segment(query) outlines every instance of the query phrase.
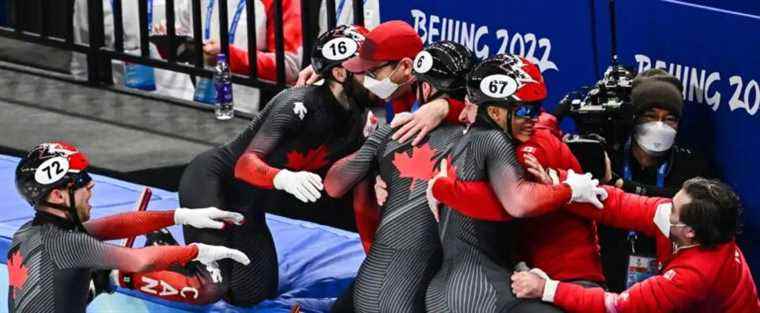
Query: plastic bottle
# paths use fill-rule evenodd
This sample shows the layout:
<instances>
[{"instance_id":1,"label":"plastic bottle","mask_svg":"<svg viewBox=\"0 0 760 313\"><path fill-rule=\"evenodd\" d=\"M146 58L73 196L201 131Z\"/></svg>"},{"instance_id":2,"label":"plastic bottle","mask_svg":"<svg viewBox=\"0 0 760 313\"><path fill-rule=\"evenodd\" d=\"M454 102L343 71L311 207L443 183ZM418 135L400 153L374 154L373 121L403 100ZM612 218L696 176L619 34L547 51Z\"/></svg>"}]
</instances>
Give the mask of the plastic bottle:
<instances>
[{"instance_id":1,"label":"plastic bottle","mask_svg":"<svg viewBox=\"0 0 760 313\"><path fill-rule=\"evenodd\" d=\"M232 88L231 75L225 54L219 54L217 57L217 63L214 70L213 80L216 92L216 100L215 115L218 120L228 120L234 118L234 112Z\"/></svg>"}]
</instances>

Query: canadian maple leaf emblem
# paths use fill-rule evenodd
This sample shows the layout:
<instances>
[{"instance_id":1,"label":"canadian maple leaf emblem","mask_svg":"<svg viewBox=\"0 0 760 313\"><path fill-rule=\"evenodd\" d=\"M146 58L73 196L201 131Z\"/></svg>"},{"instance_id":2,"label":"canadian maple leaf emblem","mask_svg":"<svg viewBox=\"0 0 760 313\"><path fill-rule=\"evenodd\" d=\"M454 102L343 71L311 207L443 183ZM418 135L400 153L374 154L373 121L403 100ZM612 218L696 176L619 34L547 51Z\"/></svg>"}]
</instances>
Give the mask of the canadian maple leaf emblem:
<instances>
[{"instance_id":1,"label":"canadian maple leaf emblem","mask_svg":"<svg viewBox=\"0 0 760 313\"><path fill-rule=\"evenodd\" d=\"M436 172L435 167L436 162L435 159L436 150L431 148L428 144L425 144L420 147L413 147L411 156L404 152L395 153L394 158L392 162L399 172L401 178L410 178L413 179L409 190L414 190L416 181L419 180L428 180L435 176Z\"/></svg>"},{"instance_id":2,"label":"canadian maple leaf emblem","mask_svg":"<svg viewBox=\"0 0 760 313\"><path fill-rule=\"evenodd\" d=\"M10 291L13 298L15 299L16 291L21 289L26 281L28 276L28 272L27 268L23 265L23 261L21 256L20 251L16 250L8 260L7 266L9 275L9 284L11 289Z\"/></svg>"},{"instance_id":3,"label":"canadian maple leaf emblem","mask_svg":"<svg viewBox=\"0 0 760 313\"><path fill-rule=\"evenodd\" d=\"M327 156L328 154L327 146L321 145L317 148L308 150L305 155L297 151L291 151L287 153L287 162L285 166L290 169L297 170L303 170L312 171L320 169L328 164Z\"/></svg>"}]
</instances>

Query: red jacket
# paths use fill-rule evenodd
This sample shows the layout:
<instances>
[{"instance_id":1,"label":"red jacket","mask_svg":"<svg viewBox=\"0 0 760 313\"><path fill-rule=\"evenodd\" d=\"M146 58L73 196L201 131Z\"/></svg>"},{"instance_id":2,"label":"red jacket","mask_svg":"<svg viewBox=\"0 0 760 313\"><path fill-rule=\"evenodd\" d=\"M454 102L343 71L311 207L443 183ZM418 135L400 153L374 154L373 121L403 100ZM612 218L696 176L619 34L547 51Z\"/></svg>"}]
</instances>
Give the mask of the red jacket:
<instances>
[{"instance_id":1,"label":"red jacket","mask_svg":"<svg viewBox=\"0 0 760 313\"><path fill-rule=\"evenodd\" d=\"M568 210L580 215L614 227L636 230L656 239L658 258L664 266L660 274L635 285L620 294L608 293L600 288L585 289L575 285L560 282L554 298L554 303L568 312L651 312L691 312L760 313L760 303L752 276L742 252L733 241L719 245L711 249L696 247L684 249L673 253L671 241L661 233L653 221L658 206L670 204L671 199L651 198L625 193L620 189L606 188L609 194L604 209L600 210L588 205L569 205Z\"/></svg>"},{"instance_id":2,"label":"red jacket","mask_svg":"<svg viewBox=\"0 0 760 313\"><path fill-rule=\"evenodd\" d=\"M588 220L564 211L558 211L532 218L520 219L518 225L520 237L518 247L518 254L532 267L539 267L551 277L561 281L584 280L599 282L604 282L605 278L602 272L596 225L593 221ZM571 169L577 172L582 172L581 167L567 145L562 142L551 130L537 128L530 140L519 146L517 150L517 158L519 163L525 167L524 154L533 154L544 167L566 170Z\"/></svg>"}]
</instances>

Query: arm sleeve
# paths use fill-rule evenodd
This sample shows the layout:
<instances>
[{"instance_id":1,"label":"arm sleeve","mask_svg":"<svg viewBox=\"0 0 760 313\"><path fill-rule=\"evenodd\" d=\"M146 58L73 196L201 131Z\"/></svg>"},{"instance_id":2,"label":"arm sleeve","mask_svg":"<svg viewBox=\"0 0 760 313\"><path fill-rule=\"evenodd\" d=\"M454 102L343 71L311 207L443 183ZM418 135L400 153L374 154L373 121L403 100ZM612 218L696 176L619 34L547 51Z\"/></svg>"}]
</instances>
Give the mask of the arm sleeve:
<instances>
[{"instance_id":1,"label":"arm sleeve","mask_svg":"<svg viewBox=\"0 0 760 313\"><path fill-rule=\"evenodd\" d=\"M432 190L433 194L436 199L464 215L476 219L490 221L510 221L512 218L504 209L488 183L485 181L475 181L463 182L450 177L435 180Z\"/></svg>"},{"instance_id":2,"label":"arm sleeve","mask_svg":"<svg viewBox=\"0 0 760 313\"><path fill-rule=\"evenodd\" d=\"M492 144L481 144L475 145L475 149L488 149L486 157L486 168L491 186L502 205L511 216L518 218L537 216L545 214L558 209L563 205L569 202L571 198L571 189L567 184L552 185L545 185L524 180L522 168L517 163L512 145L502 135L494 140L492 135Z\"/></svg>"},{"instance_id":3,"label":"arm sleeve","mask_svg":"<svg viewBox=\"0 0 760 313\"><path fill-rule=\"evenodd\" d=\"M370 247L374 240L375 233L379 225L380 217L380 213L376 198L372 188L374 180L368 177L361 181L354 187L353 200L353 205L358 232L364 249L365 253L369 253Z\"/></svg>"},{"instance_id":4,"label":"arm sleeve","mask_svg":"<svg viewBox=\"0 0 760 313\"><path fill-rule=\"evenodd\" d=\"M602 186L607 192L609 196L605 200L603 209L597 209L591 205L583 203L573 203L564 207L570 212L606 225L618 228L635 230L652 237L663 236L653 221L658 206L670 201L664 198L657 198L645 197L624 192L620 189L608 186Z\"/></svg>"},{"instance_id":5,"label":"arm sleeve","mask_svg":"<svg viewBox=\"0 0 760 313\"><path fill-rule=\"evenodd\" d=\"M110 240L126 238L144 234L170 226L174 225L174 211L145 211L139 212L123 213L96 219L83 223L88 233L99 240Z\"/></svg>"},{"instance_id":6,"label":"arm sleeve","mask_svg":"<svg viewBox=\"0 0 760 313\"><path fill-rule=\"evenodd\" d=\"M285 63L286 81L291 82L298 78L297 77L300 68L302 36L301 29L301 17L300 0L284 0L282 5L283 7L283 31L284 35ZM258 77L264 79L273 81L276 80L276 54L275 33L274 0L263 0L267 14L267 47L268 51L256 51L257 55L256 62ZM251 67L248 61L248 51L230 45L230 70L233 72L246 75L250 73Z\"/></svg>"},{"instance_id":7,"label":"arm sleeve","mask_svg":"<svg viewBox=\"0 0 760 313\"><path fill-rule=\"evenodd\" d=\"M465 105L463 101L451 98L446 98L449 105L449 110L447 115L444 120L448 123L453 124L459 124L459 116L464 108Z\"/></svg>"},{"instance_id":8,"label":"arm sleeve","mask_svg":"<svg viewBox=\"0 0 760 313\"><path fill-rule=\"evenodd\" d=\"M184 265L195 258L199 252L195 245L183 246L154 246L137 249L126 248L102 242L87 234L74 232L57 232L47 237L48 249L52 259L59 268L119 269L123 271L132 272L159 270L165 269L174 264Z\"/></svg>"},{"instance_id":9,"label":"arm sleeve","mask_svg":"<svg viewBox=\"0 0 760 313\"><path fill-rule=\"evenodd\" d=\"M301 124L301 119L293 112L294 104L286 97L281 98L277 96L278 101L268 104L274 106L268 117L263 117L264 121L249 145L247 149L237 160L235 166L235 178L244 181L249 184L256 187L270 189L274 188L273 181L280 169L272 167L264 160L269 153L283 140L285 135L290 131L298 128Z\"/></svg>"},{"instance_id":10,"label":"arm sleeve","mask_svg":"<svg viewBox=\"0 0 760 313\"><path fill-rule=\"evenodd\" d=\"M554 303L569 312L606 312L610 313L647 312L686 312L693 308L695 303L704 298L703 292L710 289L704 284L705 279L700 275L696 269L686 268L670 269L663 274L655 276L633 286L629 289L620 294L604 292L601 288L584 289L580 286L567 283L559 283Z\"/></svg>"},{"instance_id":11,"label":"arm sleeve","mask_svg":"<svg viewBox=\"0 0 760 313\"><path fill-rule=\"evenodd\" d=\"M334 198L340 198L355 186L358 182L364 178L371 168L376 162L376 156L392 130L389 126L385 125L373 133L371 137L367 139L359 150L334 163L325 177L324 184L327 194Z\"/></svg>"}]
</instances>

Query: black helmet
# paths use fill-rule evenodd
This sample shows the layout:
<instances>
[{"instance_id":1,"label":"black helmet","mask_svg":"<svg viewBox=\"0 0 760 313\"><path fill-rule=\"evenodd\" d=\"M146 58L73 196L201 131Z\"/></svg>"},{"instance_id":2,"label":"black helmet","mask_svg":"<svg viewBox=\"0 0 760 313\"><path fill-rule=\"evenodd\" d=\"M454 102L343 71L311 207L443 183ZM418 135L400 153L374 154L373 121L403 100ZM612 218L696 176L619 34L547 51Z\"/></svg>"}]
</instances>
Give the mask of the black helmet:
<instances>
[{"instance_id":1,"label":"black helmet","mask_svg":"<svg viewBox=\"0 0 760 313\"><path fill-rule=\"evenodd\" d=\"M368 30L361 26L345 25L341 25L333 29L326 32L319 36L312 51L311 58L311 62L315 72L324 77L329 70L347 60L357 55L360 47L364 40Z\"/></svg>"},{"instance_id":2,"label":"black helmet","mask_svg":"<svg viewBox=\"0 0 760 313\"><path fill-rule=\"evenodd\" d=\"M500 54L485 60L474 68L467 77L467 96L470 102L479 106L484 104L500 106L508 108L518 103L537 103L547 98L547 89L540 71L535 64L524 58L514 55Z\"/></svg>"},{"instance_id":3,"label":"black helmet","mask_svg":"<svg viewBox=\"0 0 760 313\"><path fill-rule=\"evenodd\" d=\"M413 67L413 74L418 81L424 81L429 83L438 90L445 92L451 92L459 90L464 90L465 86L467 73L471 70L475 63L472 52L462 45L452 41L443 41L431 44L423 50L418 53L414 60Z\"/></svg>"},{"instance_id":4,"label":"black helmet","mask_svg":"<svg viewBox=\"0 0 760 313\"><path fill-rule=\"evenodd\" d=\"M72 187L71 191L85 186L92 180L85 170L89 164L87 157L75 147L63 142L41 143L29 152L19 163L16 169L15 176L16 187L21 196L33 206L40 204L49 193L56 188Z\"/></svg>"}]
</instances>

